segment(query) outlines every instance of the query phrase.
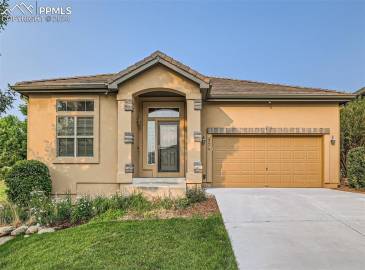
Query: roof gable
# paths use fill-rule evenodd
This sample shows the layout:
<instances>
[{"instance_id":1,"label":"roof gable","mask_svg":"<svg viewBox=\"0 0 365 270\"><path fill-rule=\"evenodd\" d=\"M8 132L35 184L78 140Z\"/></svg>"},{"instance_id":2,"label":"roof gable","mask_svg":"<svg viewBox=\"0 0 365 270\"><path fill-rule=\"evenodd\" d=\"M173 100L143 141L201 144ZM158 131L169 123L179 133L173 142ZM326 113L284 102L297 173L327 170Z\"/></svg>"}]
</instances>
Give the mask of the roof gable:
<instances>
[{"instance_id":1,"label":"roof gable","mask_svg":"<svg viewBox=\"0 0 365 270\"><path fill-rule=\"evenodd\" d=\"M196 71L176 60L166 55L159 51L156 51L149 56L129 67L119 72L114 76L108 80L108 88L112 90L116 90L119 84L127 80L136 76L146 70L158 64L160 64L195 82L195 83L199 84L200 88L205 89L209 89L209 78L208 78Z\"/></svg>"}]
</instances>

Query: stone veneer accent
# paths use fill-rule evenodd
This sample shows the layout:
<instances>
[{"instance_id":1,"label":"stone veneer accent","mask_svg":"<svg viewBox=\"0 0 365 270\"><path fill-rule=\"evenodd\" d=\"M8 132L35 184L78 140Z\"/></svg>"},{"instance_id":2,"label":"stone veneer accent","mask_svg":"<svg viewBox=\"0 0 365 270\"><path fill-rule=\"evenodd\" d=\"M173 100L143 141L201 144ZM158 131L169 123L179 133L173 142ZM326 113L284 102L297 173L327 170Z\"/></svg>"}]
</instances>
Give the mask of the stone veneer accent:
<instances>
[{"instance_id":1,"label":"stone veneer accent","mask_svg":"<svg viewBox=\"0 0 365 270\"><path fill-rule=\"evenodd\" d=\"M134 134L131 132L125 132L124 135L124 143L127 144L133 144L134 142Z\"/></svg>"},{"instance_id":2,"label":"stone veneer accent","mask_svg":"<svg viewBox=\"0 0 365 270\"><path fill-rule=\"evenodd\" d=\"M134 165L132 164L125 164L125 173L134 173Z\"/></svg>"},{"instance_id":3,"label":"stone veneer accent","mask_svg":"<svg viewBox=\"0 0 365 270\"><path fill-rule=\"evenodd\" d=\"M133 101L131 99L127 99L126 101L125 99L124 106L124 110L127 111L133 111L134 107L133 105Z\"/></svg>"},{"instance_id":4,"label":"stone veneer accent","mask_svg":"<svg viewBox=\"0 0 365 270\"><path fill-rule=\"evenodd\" d=\"M194 110L201 110L202 108L202 101L200 100L194 100Z\"/></svg>"},{"instance_id":5,"label":"stone veneer accent","mask_svg":"<svg viewBox=\"0 0 365 270\"><path fill-rule=\"evenodd\" d=\"M194 131L194 141L197 142L201 142L202 140L202 133L199 131Z\"/></svg>"},{"instance_id":6,"label":"stone veneer accent","mask_svg":"<svg viewBox=\"0 0 365 270\"><path fill-rule=\"evenodd\" d=\"M280 128L266 127L264 128L208 128L207 131L210 134L329 134L330 132L330 128L292 128L294 127L286 128Z\"/></svg>"},{"instance_id":7,"label":"stone veneer accent","mask_svg":"<svg viewBox=\"0 0 365 270\"><path fill-rule=\"evenodd\" d=\"M202 173L202 165L201 161L194 161L194 173Z\"/></svg>"}]
</instances>

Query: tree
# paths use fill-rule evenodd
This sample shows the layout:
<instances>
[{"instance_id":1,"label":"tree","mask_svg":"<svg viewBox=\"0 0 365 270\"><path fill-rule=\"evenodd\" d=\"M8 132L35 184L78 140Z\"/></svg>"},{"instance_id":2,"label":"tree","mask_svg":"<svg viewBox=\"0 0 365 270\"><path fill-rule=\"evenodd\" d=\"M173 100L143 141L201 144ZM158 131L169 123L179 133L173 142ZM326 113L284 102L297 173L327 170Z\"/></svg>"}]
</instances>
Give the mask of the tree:
<instances>
[{"instance_id":1,"label":"tree","mask_svg":"<svg viewBox=\"0 0 365 270\"><path fill-rule=\"evenodd\" d=\"M14 91L10 89L10 85L8 89L4 91L0 89L0 116L6 112L7 110L7 109L11 108L13 103L15 99L15 93Z\"/></svg>"},{"instance_id":2,"label":"tree","mask_svg":"<svg viewBox=\"0 0 365 270\"><path fill-rule=\"evenodd\" d=\"M7 24L9 18L9 14L6 12L4 12L9 6L8 0L0 0L0 31L4 29Z\"/></svg>"},{"instance_id":3,"label":"tree","mask_svg":"<svg viewBox=\"0 0 365 270\"><path fill-rule=\"evenodd\" d=\"M341 137L341 172L343 176L347 176L347 160L348 152L353 148L365 146L365 98L359 98L355 100L348 103L341 108L340 115Z\"/></svg>"},{"instance_id":4,"label":"tree","mask_svg":"<svg viewBox=\"0 0 365 270\"><path fill-rule=\"evenodd\" d=\"M0 178L3 178L5 174L17 161L21 160L26 159L27 131L26 121L21 121L15 116L10 115L0 119Z\"/></svg>"}]
</instances>

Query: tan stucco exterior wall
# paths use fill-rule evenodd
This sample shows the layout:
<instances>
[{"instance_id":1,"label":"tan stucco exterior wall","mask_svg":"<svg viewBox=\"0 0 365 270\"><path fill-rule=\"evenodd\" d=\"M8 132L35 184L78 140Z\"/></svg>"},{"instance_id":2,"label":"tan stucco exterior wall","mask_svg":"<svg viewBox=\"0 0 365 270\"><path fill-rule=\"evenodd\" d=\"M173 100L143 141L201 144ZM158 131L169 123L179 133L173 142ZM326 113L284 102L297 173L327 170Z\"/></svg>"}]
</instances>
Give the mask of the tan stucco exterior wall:
<instances>
[{"instance_id":1,"label":"tan stucco exterior wall","mask_svg":"<svg viewBox=\"0 0 365 270\"><path fill-rule=\"evenodd\" d=\"M30 95L28 109L28 159L36 159L42 161L49 167L53 184L53 193L62 194L68 191L74 194L77 193L115 193L118 187L116 184L117 162L117 104L115 95L102 95L98 96L84 95L76 96L54 95ZM94 98L99 100L98 112L99 124L95 136L95 144L99 145L95 150L99 159L90 163L86 160L80 160L76 163L59 163L56 157L56 99L83 98Z\"/></svg>"},{"instance_id":2,"label":"tan stucco exterior wall","mask_svg":"<svg viewBox=\"0 0 365 270\"><path fill-rule=\"evenodd\" d=\"M339 106L337 103L329 104L303 104L298 103L276 104L245 104L212 103L205 103L203 107L202 118L202 130L206 132L207 128L220 127L229 128L227 127L246 128L264 128L269 126L275 128L330 128L330 134L323 135L323 170L324 186L328 186L339 183L340 173L340 155L339 138L340 134L339 127ZM202 148L203 163L205 174L208 175L206 182L212 181L209 178L209 167L206 161L210 159L207 156L207 143ZM335 145L331 145L330 141L333 135L336 140Z\"/></svg>"},{"instance_id":3,"label":"tan stucco exterior wall","mask_svg":"<svg viewBox=\"0 0 365 270\"><path fill-rule=\"evenodd\" d=\"M139 166L138 145L139 139L137 122L141 114L138 95L147 91L155 90L160 91L164 90L176 92L185 97L185 129L185 174L188 185L195 185L201 183L205 174L205 182L211 181L209 159L207 145L194 140L194 132L202 132L205 138L209 138L207 128L219 127L254 128L264 128L269 126L275 128L330 128L330 134L323 135L323 176L325 186L339 183L339 107L337 103L325 104L284 103L262 104L204 102L202 110L197 110L194 105L194 101L201 100L201 93L198 85L160 65L150 69L120 85L118 94L82 95L57 95L33 94L29 96L28 117L28 159L36 159L42 161L49 167L53 183L53 194L63 194L69 190L72 194L113 194L132 182L132 177L138 177ZM96 109L94 114L95 158L80 158L76 160L69 158L56 158L56 99L95 99ZM134 132L134 144L124 144L124 132ZM203 173L194 171L194 162L202 160L203 166ZM124 105L127 100L134 102L135 108L133 112L125 110ZM125 173L125 165L131 163L135 164L135 173ZM331 145L330 141L333 136L336 140L335 145ZM87 115L88 111L82 114Z\"/></svg>"}]
</instances>

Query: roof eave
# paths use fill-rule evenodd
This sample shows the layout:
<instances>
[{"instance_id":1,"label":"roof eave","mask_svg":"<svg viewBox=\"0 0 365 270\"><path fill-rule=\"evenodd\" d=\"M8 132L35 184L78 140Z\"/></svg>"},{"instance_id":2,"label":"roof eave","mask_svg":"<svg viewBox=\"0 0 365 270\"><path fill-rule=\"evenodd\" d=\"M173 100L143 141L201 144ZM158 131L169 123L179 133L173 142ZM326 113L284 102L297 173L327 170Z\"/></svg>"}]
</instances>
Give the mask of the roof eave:
<instances>
[{"instance_id":1,"label":"roof eave","mask_svg":"<svg viewBox=\"0 0 365 270\"><path fill-rule=\"evenodd\" d=\"M105 93L108 89L106 83L79 83L77 84L68 84L46 85L25 85L17 84L10 86L11 89L22 94L35 93L89 93L87 92L94 93Z\"/></svg>"},{"instance_id":2,"label":"roof eave","mask_svg":"<svg viewBox=\"0 0 365 270\"><path fill-rule=\"evenodd\" d=\"M207 101L229 101L233 102L236 101L259 102L268 102L272 101L281 102L338 102L342 103L347 102L356 98L356 95L349 94L351 95L264 95L266 96L258 95L234 96L211 96L207 98Z\"/></svg>"}]
</instances>

